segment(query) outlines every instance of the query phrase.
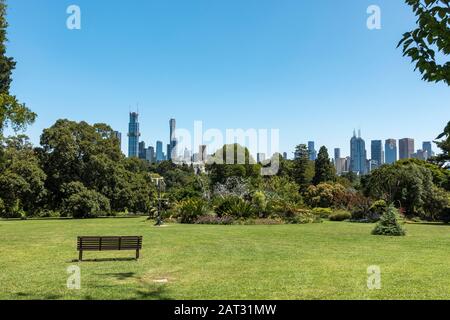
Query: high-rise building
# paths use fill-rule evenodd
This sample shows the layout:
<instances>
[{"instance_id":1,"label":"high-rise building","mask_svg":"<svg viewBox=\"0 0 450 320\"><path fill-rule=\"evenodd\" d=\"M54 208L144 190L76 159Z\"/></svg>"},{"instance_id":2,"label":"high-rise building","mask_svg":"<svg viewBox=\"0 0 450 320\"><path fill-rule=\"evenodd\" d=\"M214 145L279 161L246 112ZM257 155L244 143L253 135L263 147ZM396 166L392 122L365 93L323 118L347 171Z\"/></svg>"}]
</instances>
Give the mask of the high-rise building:
<instances>
[{"instance_id":1,"label":"high-rise building","mask_svg":"<svg viewBox=\"0 0 450 320\"><path fill-rule=\"evenodd\" d=\"M365 141L361 137L361 131L357 138L355 131L353 137L351 138L350 147L351 152L350 159L350 171L351 171L357 174L364 175L368 173L368 168L367 153L365 147Z\"/></svg>"},{"instance_id":2,"label":"high-rise building","mask_svg":"<svg viewBox=\"0 0 450 320\"><path fill-rule=\"evenodd\" d=\"M315 142L313 141L309 141L308 144L309 159L312 161L315 161L317 157L317 151L315 149Z\"/></svg>"},{"instance_id":3,"label":"high-rise building","mask_svg":"<svg viewBox=\"0 0 450 320\"><path fill-rule=\"evenodd\" d=\"M334 158L336 164L336 160L341 158L341 149L339 148L335 148L334 151Z\"/></svg>"},{"instance_id":4,"label":"high-rise building","mask_svg":"<svg viewBox=\"0 0 450 320\"><path fill-rule=\"evenodd\" d=\"M414 145L414 139L409 138L405 138L400 140L399 141L399 151L400 159L407 159L411 158L414 153L415 148Z\"/></svg>"},{"instance_id":5,"label":"high-rise building","mask_svg":"<svg viewBox=\"0 0 450 320\"><path fill-rule=\"evenodd\" d=\"M266 159L266 154L264 153L257 153L257 163L261 163L265 161Z\"/></svg>"},{"instance_id":6,"label":"high-rise building","mask_svg":"<svg viewBox=\"0 0 450 320\"><path fill-rule=\"evenodd\" d=\"M422 149L427 152L427 159L434 156L434 153L432 149L432 142L428 141L424 142L423 141Z\"/></svg>"},{"instance_id":7,"label":"high-rise building","mask_svg":"<svg viewBox=\"0 0 450 320\"><path fill-rule=\"evenodd\" d=\"M130 112L129 129L128 136L129 140L128 151L128 155L130 158L133 157L138 157L138 147L140 134L139 127L139 114L135 112Z\"/></svg>"},{"instance_id":8,"label":"high-rise building","mask_svg":"<svg viewBox=\"0 0 450 320\"><path fill-rule=\"evenodd\" d=\"M113 131L113 136L117 139L119 144L119 148L121 149L122 145L122 136L121 132L117 131Z\"/></svg>"},{"instance_id":9,"label":"high-rise building","mask_svg":"<svg viewBox=\"0 0 450 320\"><path fill-rule=\"evenodd\" d=\"M199 148L198 158L199 158L198 160L202 162L206 161L207 159L207 146L205 145L200 145Z\"/></svg>"},{"instance_id":10,"label":"high-rise building","mask_svg":"<svg viewBox=\"0 0 450 320\"><path fill-rule=\"evenodd\" d=\"M139 142L138 149L138 155L139 159L146 160L146 145L144 141L140 141L142 142Z\"/></svg>"},{"instance_id":11,"label":"high-rise building","mask_svg":"<svg viewBox=\"0 0 450 320\"><path fill-rule=\"evenodd\" d=\"M283 152L283 159L286 160L287 160L288 156L287 152Z\"/></svg>"},{"instance_id":12,"label":"high-rise building","mask_svg":"<svg viewBox=\"0 0 450 320\"><path fill-rule=\"evenodd\" d=\"M370 165L371 170L373 170L379 167L384 164L384 153L382 144L382 140L372 140L371 143L371 167Z\"/></svg>"},{"instance_id":13,"label":"high-rise building","mask_svg":"<svg viewBox=\"0 0 450 320\"><path fill-rule=\"evenodd\" d=\"M185 162L191 162L191 153L188 148L185 148L183 157Z\"/></svg>"},{"instance_id":14,"label":"high-rise building","mask_svg":"<svg viewBox=\"0 0 450 320\"><path fill-rule=\"evenodd\" d=\"M155 158L155 150L153 146L151 146L146 149L145 150L145 160L149 162L150 163L154 163L156 159Z\"/></svg>"},{"instance_id":15,"label":"high-rise building","mask_svg":"<svg viewBox=\"0 0 450 320\"><path fill-rule=\"evenodd\" d=\"M411 155L412 158L421 160L425 161L429 158L427 150L423 150L419 149L417 152Z\"/></svg>"},{"instance_id":16,"label":"high-rise building","mask_svg":"<svg viewBox=\"0 0 450 320\"><path fill-rule=\"evenodd\" d=\"M163 142L159 141L157 141L156 146L156 162L161 162L165 160L164 157L163 146Z\"/></svg>"},{"instance_id":17,"label":"high-rise building","mask_svg":"<svg viewBox=\"0 0 450 320\"><path fill-rule=\"evenodd\" d=\"M172 160L172 157L176 157L177 153L176 146L177 146L176 135L175 136L176 128L176 120L174 119L170 119L169 123L170 129L170 134L169 147L167 151L168 153L168 160Z\"/></svg>"},{"instance_id":18,"label":"high-rise building","mask_svg":"<svg viewBox=\"0 0 450 320\"><path fill-rule=\"evenodd\" d=\"M171 159L171 145L169 144L167 144L166 151L166 160L170 161Z\"/></svg>"},{"instance_id":19,"label":"high-rise building","mask_svg":"<svg viewBox=\"0 0 450 320\"><path fill-rule=\"evenodd\" d=\"M385 142L385 160L386 164L392 164L396 162L398 158L397 157L397 141L394 139L387 139Z\"/></svg>"}]
</instances>

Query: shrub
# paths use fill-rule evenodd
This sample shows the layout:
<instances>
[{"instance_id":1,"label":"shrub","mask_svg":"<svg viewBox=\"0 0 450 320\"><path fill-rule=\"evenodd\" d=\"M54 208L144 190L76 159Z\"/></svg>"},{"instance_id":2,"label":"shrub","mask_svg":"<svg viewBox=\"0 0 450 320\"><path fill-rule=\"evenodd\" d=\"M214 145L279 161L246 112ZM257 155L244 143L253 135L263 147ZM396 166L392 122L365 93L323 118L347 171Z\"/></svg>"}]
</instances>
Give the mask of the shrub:
<instances>
[{"instance_id":1,"label":"shrub","mask_svg":"<svg viewBox=\"0 0 450 320\"><path fill-rule=\"evenodd\" d=\"M257 213L260 217L265 217L267 212L267 206L268 202L265 194L261 191L258 191L253 194L252 201L254 207Z\"/></svg>"},{"instance_id":2,"label":"shrub","mask_svg":"<svg viewBox=\"0 0 450 320\"><path fill-rule=\"evenodd\" d=\"M208 211L208 204L205 200L198 198L188 199L184 200L178 204L175 210L176 212L176 217L179 219L180 223L189 224L195 223L197 219L201 216L205 215Z\"/></svg>"},{"instance_id":3,"label":"shrub","mask_svg":"<svg viewBox=\"0 0 450 320\"><path fill-rule=\"evenodd\" d=\"M233 196L228 196L221 200L219 204L215 209L215 211L219 217L230 216L236 218L248 218L252 217L255 213L253 206L248 202L239 197Z\"/></svg>"},{"instance_id":4,"label":"shrub","mask_svg":"<svg viewBox=\"0 0 450 320\"><path fill-rule=\"evenodd\" d=\"M300 224L317 223L321 223L322 219L309 210L301 209L303 210L298 210L294 216L286 220L288 223L295 224Z\"/></svg>"},{"instance_id":5,"label":"shrub","mask_svg":"<svg viewBox=\"0 0 450 320\"><path fill-rule=\"evenodd\" d=\"M327 218L333 213L331 208L314 208L312 211L314 215L315 215L321 218Z\"/></svg>"},{"instance_id":6,"label":"shrub","mask_svg":"<svg viewBox=\"0 0 450 320\"><path fill-rule=\"evenodd\" d=\"M406 233L402 226L398 223L398 212L395 207L391 205L387 210L387 211L381 218L379 222L375 228L372 232L373 235L396 236L404 236Z\"/></svg>"},{"instance_id":7,"label":"shrub","mask_svg":"<svg viewBox=\"0 0 450 320\"><path fill-rule=\"evenodd\" d=\"M267 211L270 212L274 215L283 219L288 220L294 217L300 212L303 210L302 205L296 202L292 201L288 201L281 199L270 200L267 206Z\"/></svg>"},{"instance_id":8,"label":"shrub","mask_svg":"<svg viewBox=\"0 0 450 320\"><path fill-rule=\"evenodd\" d=\"M277 225L284 224L284 221L280 219L272 218L259 218L257 219L248 219L243 221L242 220L240 224L247 225Z\"/></svg>"},{"instance_id":9,"label":"shrub","mask_svg":"<svg viewBox=\"0 0 450 320\"><path fill-rule=\"evenodd\" d=\"M384 213L386 213L388 206L384 200L379 200L375 202L374 202L369 209L370 215L372 215L368 218L373 221L378 221Z\"/></svg>"},{"instance_id":10,"label":"shrub","mask_svg":"<svg viewBox=\"0 0 450 320\"><path fill-rule=\"evenodd\" d=\"M198 217L195 223L198 224L218 225L231 225L234 223L234 219L232 217L228 216L219 217L214 215L205 215Z\"/></svg>"},{"instance_id":11,"label":"shrub","mask_svg":"<svg viewBox=\"0 0 450 320\"><path fill-rule=\"evenodd\" d=\"M64 203L64 210L66 213L74 218L88 218L97 217L103 215L107 215L110 211L110 203L108 198L99 193L95 191L86 189L87 190L82 190L70 196Z\"/></svg>"},{"instance_id":12,"label":"shrub","mask_svg":"<svg viewBox=\"0 0 450 320\"><path fill-rule=\"evenodd\" d=\"M342 210L335 212L329 216L330 221L343 221L351 219L352 216L350 212Z\"/></svg>"}]
</instances>

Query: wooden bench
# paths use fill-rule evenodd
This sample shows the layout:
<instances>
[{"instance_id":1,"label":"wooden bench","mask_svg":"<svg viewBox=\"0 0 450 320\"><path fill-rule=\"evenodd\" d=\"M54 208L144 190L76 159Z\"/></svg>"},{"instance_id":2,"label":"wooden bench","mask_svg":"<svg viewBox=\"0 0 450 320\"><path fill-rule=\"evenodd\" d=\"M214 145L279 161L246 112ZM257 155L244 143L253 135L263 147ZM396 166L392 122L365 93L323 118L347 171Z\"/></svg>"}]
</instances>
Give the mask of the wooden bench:
<instances>
[{"instance_id":1,"label":"wooden bench","mask_svg":"<svg viewBox=\"0 0 450 320\"><path fill-rule=\"evenodd\" d=\"M115 251L136 250L136 260L139 259L139 253L142 248L142 236L132 236L116 237L112 236L102 237L96 237L91 236L87 237L78 237L77 245L77 249L79 252L79 261L82 261L83 257L83 251Z\"/></svg>"}]
</instances>

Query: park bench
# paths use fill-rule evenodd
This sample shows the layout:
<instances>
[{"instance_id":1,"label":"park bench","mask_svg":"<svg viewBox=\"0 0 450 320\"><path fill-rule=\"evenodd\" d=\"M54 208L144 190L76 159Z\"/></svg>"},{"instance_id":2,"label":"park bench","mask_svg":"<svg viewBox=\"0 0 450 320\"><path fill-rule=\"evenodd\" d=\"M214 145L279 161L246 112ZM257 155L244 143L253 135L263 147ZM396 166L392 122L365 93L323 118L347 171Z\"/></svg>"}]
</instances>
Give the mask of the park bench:
<instances>
[{"instance_id":1,"label":"park bench","mask_svg":"<svg viewBox=\"0 0 450 320\"><path fill-rule=\"evenodd\" d=\"M79 261L82 261L83 257L83 251L115 251L136 250L136 260L139 259L139 253L142 248L142 236L132 236L116 237L112 236L102 237L96 237L91 236L87 237L78 237L77 245L77 249L79 252Z\"/></svg>"}]
</instances>

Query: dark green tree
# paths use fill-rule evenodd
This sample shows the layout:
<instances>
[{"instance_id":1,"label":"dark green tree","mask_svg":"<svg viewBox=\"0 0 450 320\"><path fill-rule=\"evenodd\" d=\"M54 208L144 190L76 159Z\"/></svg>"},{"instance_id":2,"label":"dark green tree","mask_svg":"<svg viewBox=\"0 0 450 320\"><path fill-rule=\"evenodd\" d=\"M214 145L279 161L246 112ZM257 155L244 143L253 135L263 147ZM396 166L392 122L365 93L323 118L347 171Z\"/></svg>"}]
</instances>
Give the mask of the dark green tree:
<instances>
[{"instance_id":1,"label":"dark green tree","mask_svg":"<svg viewBox=\"0 0 450 320\"><path fill-rule=\"evenodd\" d=\"M373 235L392 236L405 236L406 232L405 231L398 221L398 211L395 207L391 205L387 210L387 212L382 215L378 223L375 228L372 232Z\"/></svg>"},{"instance_id":2,"label":"dark green tree","mask_svg":"<svg viewBox=\"0 0 450 320\"><path fill-rule=\"evenodd\" d=\"M405 33L397 46L403 46L403 50L404 56L409 56L415 65L415 69L420 71L425 81L434 82L443 82L450 86L450 61L445 61L450 53L450 9L449 0L406 0L406 3L412 7L414 13L417 17L417 28L410 32ZM441 64L439 59L443 60Z\"/></svg>"},{"instance_id":3,"label":"dark green tree","mask_svg":"<svg viewBox=\"0 0 450 320\"><path fill-rule=\"evenodd\" d=\"M443 132L436 139L441 141L434 141L437 145L442 151L442 153L438 155L435 159L431 159L437 163L442 166L447 162L450 161L450 121L449 121Z\"/></svg>"},{"instance_id":4,"label":"dark green tree","mask_svg":"<svg viewBox=\"0 0 450 320\"><path fill-rule=\"evenodd\" d=\"M324 182L331 182L336 180L335 171L334 167L331 162L329 156L327 148L325 146L321 146L318 156L315 162L315 174L313 180L313 185L317 185Z\"/></svg>"},{"instance_id":5,"label":"dark green tree","mask_svg":"<svg viewBox=\"0 0 450 320\"><path fill-rule=\"evenodd\" d=\"M293 163L292 177L295 182L299 185L301 191L305 191L310 181L308 178L308 167L310 162L309 157L309 152L307 147L305 144L301 144L296 147L295 152L295 157Z\"/></svg>"},{"instance_id":6,"label":"dark green tree","mask_svg":"<svg viewBox=\"0 0 450 320\"><path fill-rule=\"evenodd\" d=\"M7 6L4 0L0 0L0 136L2 133L4 128L10 124L14 130L22 129L34 122L36 115L32 112L23 104L19 102L15 96L10 95L10 85L12 81L12 73L15 68L16 63L12 57L6 56L6 48L8 23L6 17Z\"/></svg>"}]
</instances>

